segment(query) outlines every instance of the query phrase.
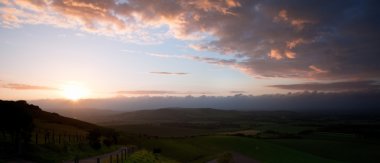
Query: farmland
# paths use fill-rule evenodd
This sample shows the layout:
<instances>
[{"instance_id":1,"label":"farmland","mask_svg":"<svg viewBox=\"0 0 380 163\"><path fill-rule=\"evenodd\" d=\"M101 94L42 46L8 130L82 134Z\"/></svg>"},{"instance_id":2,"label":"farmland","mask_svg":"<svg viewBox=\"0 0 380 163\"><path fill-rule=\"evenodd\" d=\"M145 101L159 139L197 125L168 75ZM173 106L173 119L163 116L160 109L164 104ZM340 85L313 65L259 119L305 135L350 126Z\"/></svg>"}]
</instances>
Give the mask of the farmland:
<instances>
[{"instance_id":1,"label":"farmland","mask_svg":"<svg viewBox=\"0 0 380 163\"><path fill-rule=\"evenodd\" d=\"M262 162L376 162L380 161L376 154L380 152L380 140L374 135L379 135L378 120L374 119L370 120L364 120L361 118L350 117L335 115L327 119L323 116L310 116L302 114L283 112L265 112L258 116L253 113L243 115L237 112L231 112L234 114L226 114L225 110L220 113L216 110L211 110L218 115L210 115L215 118L207 118L207 114L200 116L193 116L190 110L186 110L186 115L175 109L176 115L176 119L168 119L160 118L160 114L155 117L147 111L144 112L145 115L137 115L143 120L138 123L128 124L112 126L114 128L125 132L137 140L133 141L141 147L151 151L159 149L163 156L182 162L204 162L216 159L225 153L237 153ZM238 119L239 116L246 116L236 121L226 122L226 119ZM181 114L193 120L182 121ZM203 111L197 110L196 115ZM171 110L165 110L166 114ZM164 116L170 117L169 114Z\"/></svg>"}]
</instances>

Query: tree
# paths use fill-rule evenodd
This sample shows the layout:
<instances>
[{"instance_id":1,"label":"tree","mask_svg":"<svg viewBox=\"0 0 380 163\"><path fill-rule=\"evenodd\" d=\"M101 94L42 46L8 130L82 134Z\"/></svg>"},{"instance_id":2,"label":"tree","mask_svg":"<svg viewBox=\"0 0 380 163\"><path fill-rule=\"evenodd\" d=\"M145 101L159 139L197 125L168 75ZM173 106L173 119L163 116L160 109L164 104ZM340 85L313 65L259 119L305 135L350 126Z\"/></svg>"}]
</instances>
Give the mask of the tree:
<instances>
[{"instance_id":1,"label":"tree","mask_svg":"<svg viewBox=\"0 0 380 163\"><path fill-rule=\"evenodd\" d=\"M101 147L101 141L100 139L102 135L100 129L96 129L98 128L92 130L88 133L87 138L88 139L90 146L94 149L100 149Z\"/></svg>"},{"instance_id":2,"label":"tree","mask_svg":"<svg viewBox=\"0 0 380 163\"><path fill-rule=\"evenodd\" d=\"M33 118L31 112L37 107L33 105L29 105L26 101L0 101L0 130L4 133L9 134L11 138L10 142L16 150L19 155L23 151L21 150L22 146L29 143L31 139L32 132L34 128Z\"/></svg>"}]
</instances>

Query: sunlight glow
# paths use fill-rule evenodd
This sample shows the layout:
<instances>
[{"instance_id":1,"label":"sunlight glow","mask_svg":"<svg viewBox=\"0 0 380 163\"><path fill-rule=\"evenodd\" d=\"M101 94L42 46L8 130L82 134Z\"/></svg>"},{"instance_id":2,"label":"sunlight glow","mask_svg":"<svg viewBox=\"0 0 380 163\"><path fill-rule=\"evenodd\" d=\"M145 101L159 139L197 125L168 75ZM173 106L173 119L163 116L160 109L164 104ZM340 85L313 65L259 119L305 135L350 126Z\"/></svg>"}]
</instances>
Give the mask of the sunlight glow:
<instances>
[{"instance_id":1,"label":"sunlight glow","mask_svg":"<svg viewBox=\"0 0 380 163\"><path fill-rule=\"evenodd\" d=\"M76 101L87 96L88 96L89 92L82 84L78 83L76 83L72 82L64 86L63 87L63 93L64 97L70 100L75 101Z\"/></svg>"}]
</instances>

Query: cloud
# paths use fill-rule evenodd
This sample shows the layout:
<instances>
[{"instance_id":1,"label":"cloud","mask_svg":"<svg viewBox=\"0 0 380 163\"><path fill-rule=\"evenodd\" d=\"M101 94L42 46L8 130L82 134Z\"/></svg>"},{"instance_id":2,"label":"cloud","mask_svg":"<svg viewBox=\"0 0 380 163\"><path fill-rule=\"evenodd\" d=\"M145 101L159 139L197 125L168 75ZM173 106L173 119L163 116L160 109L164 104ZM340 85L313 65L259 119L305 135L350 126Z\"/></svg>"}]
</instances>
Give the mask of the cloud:
<instances>
[{"instance_id":1,"label":"cloud","mask_svg":"<svg viewBox=\"0 0 380 163\"><path fill-rule=\"evenodd\" d=\"M212 92L202 92L186 91L180 92L182 91L177 91L159 90L132 90L128 91L117 91L116 93L120 95L125 95L123 94L130 95L163 95L167 94L174 95L183 95L200 94L212 94Z\"/></svg>"},{"instance_id":2,"label":"cloud","mask_svg":"<svg viewBox=\"0 0 380 163\"><path fill-rule=\"evenodd\" d=\"M1 26L9 28L16 28L26 24L46 24L64 28L71 28L95 34L116 37L124 41L143 43L159 43L168 38L175 38L183 40L192 39L191 47L197 50L204 50L239 58L245 58L245 61L233 62L234 66L251 75L263 77L334 79L348 79L357 78L372 79L380 76L380 54L380 38L380 23L377 18L380 17L379 2L370 0L349 0L343 4L340 0L324 1L315 0L307 1L282 1L202 0L176 1L160 0L156 1L140 0L116 1L86 0L62 0L46 1L42 0L28 1L6 1L1 1ZM200 58L192 58L196 60L202 60L212 64L224 62L226 64L225 60L211 61L214 59Z\"/></svg>"},{"instance_id":3,"label":"cloud","mask_svg":"<svg viewBox=\"0 0 380 163\"><path fill-rule=\"evenodd\" d=\"M153 74L166 75L187 75L190 73L180 72L166 72L160 71L162 72L149 72Z\"/></svg>"},{"instance_id":4,"label":"cloud","mask_svg":"<svg viewBox=\"0 0 380 163\"><path fill-rule=\"evenodd\" d=\"M272 49L268 55L269 57L277 60L281 60L283 57L279 52L277 49Z\"/></svg>"},{"instance_id":5,"label":"cloud","mask_svg":"<svg viewBox=\"0 0 380 163\"><path fill-rule=\"evenodd\" d=\"M285 54L286 57L290 59L292 59L296 58L296 53L295 53L291 51L286 51Z\"/></svg>"},{"instance_id":6,"label":"cloud","mask_svg":"<svg viewBox=\"0 0 380 163\"><path fill-rule=\"evenodd\" d=\"M167 58L184 59L197 61L222 66L226 66L239 69L243 69L244 68L239 65L239 61L235 59L227 59L208 57L203 57L191 55L172 55L164 54L152 53L148 53L148 55L161 58Z\"/></svg>"},{"instance_id":7,"label":"cloud","mask_svg":"<svg viewBox=\"0 0 380 163\"><path fill-rule=\"evenodd\" d=\"M249 92L243 91L230 91L231 94L242 94L247 93Z\"/></svg>"},{"instance_id":8,"label":"cloud","mask_svg":"<svg viewBox=\"0 0 380 163\"><path fill-rule=\"evenodd\" d=\"M174 91L170 91L154 90L134 90L130 91L118 91L117 94L125 94L138 95L142 95L157 94L161 95L166 94L176 94L178 93Z\"/></svg>"},{"instance_id":9,"label":"cloud","mask_svg":"<svg viewBox=\"0 0 380 163\"><path fill-rule=\"evenodd\" d=\"M316 73L326 73L329 71L323 70L322 69L317 67L318 66L312 65L311 65L308 67Z\"/></svg>"},{"instance_id":10,"label":"cloud","mask_svg":"<svg viewBox=\"0 0 380 163\"><path fill-rule=\"evenodd\" d=\"M299 84L279 85L271 85L268 87L280 88L278 89L295 90L306 90L327 91L348 91L369 90L378 90L380 87L380 83L377 82L372 80L365 80L363 81L345 81L341 82L323 83L305 83Z\"/></svg>"},{"instance_id":11,"label":"cloud","mask_svg":"<svg viewBox=\"0 0 380 163\"><path fill-rule=\"evenodd\" d=\"M44 86L30 85L26 84L12 83L8 83L10 84L6 84L1 87L9 89L24 90L59 90L56 88Z\"/></svg>"}]
</instances>

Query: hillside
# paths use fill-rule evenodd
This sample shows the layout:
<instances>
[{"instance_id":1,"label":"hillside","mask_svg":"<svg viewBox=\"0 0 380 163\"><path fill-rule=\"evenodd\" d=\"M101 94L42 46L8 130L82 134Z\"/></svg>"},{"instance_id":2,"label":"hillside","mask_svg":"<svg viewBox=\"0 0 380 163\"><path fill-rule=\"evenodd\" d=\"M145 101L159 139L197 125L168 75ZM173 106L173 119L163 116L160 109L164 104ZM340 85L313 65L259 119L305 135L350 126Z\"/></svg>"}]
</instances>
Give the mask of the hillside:
<instances>
[{"instance_id":1,"label":"hillside","mask_svg":"<svg viewBox=\"0 0 380 163\"><path fill-rule=\"evenodd\" d=\"M29 104L25 101L4 101L0 100L0 130L2 134L0 136L0 162L5 161L5 162L20 158L40 162L60 162L64 160L71 160L76 157L85 157L110 151L116 148L114 145L117 141L117 134L114 130L107 128L98 126L90 123L75 119L62 116L56 113L47 112L42 110L37 106Z\"/></svg>"},{"instance_id":2,"label":"hillside","mask_svg":"<svg viewBox=\"0 0 380 163\"><path fill-rule=\"evenodd\" d=\"M281 119L285 119L297 116L296 112L284 111L249 111L227 110L223 110L208 108L160 108L162 109L148 110L142 110L129 112L125 112L118 115L109 116L108 121L104 121L103 124L123 124L156 123L211 123L216 122L220 123L241 122L263 120L269 120L274 118L278 120Z\"/></svg>"},{"instance_id":3,"label":"hillside","mask_svg":"<svg viewBox=\"0 0 380 163\"><path fill-rule=\"evenodd\" d=\"M12 115L18 112L24 112L24 111L30 115L34 121L38 121L46 123L52 123L64 125L69 126L88 131L100 127L98 126L90 123L75 119L62 116L56 113L51 113L43 110L37 106L35 105L29 104L25 101L4 101L0 100L0 111L2 119L3 120L8 120L8 122L12 120L12 118L16 118L18 116L16 115ZM1 124L10 124L5 122Z\"/></svg>"}]
</instances>

